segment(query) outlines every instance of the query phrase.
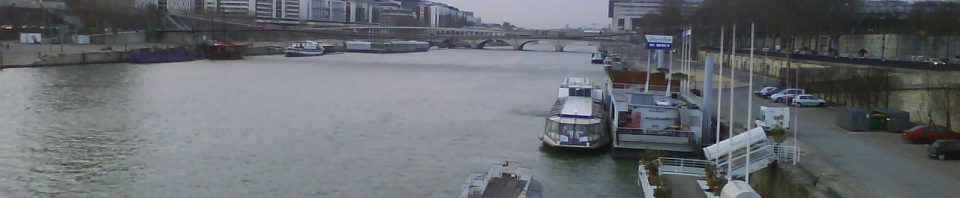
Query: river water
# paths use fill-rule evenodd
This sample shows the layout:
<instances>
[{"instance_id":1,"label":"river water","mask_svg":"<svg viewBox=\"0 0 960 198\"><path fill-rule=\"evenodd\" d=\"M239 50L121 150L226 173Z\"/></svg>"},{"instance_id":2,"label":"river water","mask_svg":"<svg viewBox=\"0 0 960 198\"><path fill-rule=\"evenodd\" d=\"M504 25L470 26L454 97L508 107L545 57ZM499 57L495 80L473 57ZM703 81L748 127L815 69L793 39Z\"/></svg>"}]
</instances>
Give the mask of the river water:
<instances>
[{"instance_id":1,"label":"river water","mask_svg":"<svg viewBox=\"0 0 960 198\"><path fill-rule=\"evenodd\" d=\"M455 197L469 172L483 172L493 163L505 160L521 162L543 183L546 197L635 197L636 161L614 159L606 154L568 154L541 148L537 136L543 131L543 118L555 100L557 88L565 76L588 77L598 82L606 81L601 67L589 63L591 47L580 46L579 52L561 52L457 49L405 54L342 54L305 58L270 56L249 57L242 61L206 61L144 65L114 64L40 68L8 69L0 73L0 197Z\"/></svg>"}]
</instances>

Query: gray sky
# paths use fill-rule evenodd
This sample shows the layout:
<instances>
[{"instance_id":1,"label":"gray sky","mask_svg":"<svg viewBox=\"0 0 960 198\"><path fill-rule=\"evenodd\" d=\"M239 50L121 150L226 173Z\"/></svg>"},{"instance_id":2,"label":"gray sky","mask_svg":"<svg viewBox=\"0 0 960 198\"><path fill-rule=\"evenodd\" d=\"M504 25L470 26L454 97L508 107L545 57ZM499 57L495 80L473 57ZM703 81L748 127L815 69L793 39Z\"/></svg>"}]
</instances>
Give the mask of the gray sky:
<instances>
[{"instance_id":1,"label":"gray sky","mask_svg":"<svg viewBox=\"0 0 960 198\"><path fill-rule=\"evenodd\" d=\"M498 23L506 21L521 27L528 28L544 29L555 28L562 28L569 23L571 28L594 25L600 28L609 26L610 21L607 17L608 0L430 0L436 2L441 2L461 9L478 13L482 18L484 23Z\"/></svg>"}]
</instances>

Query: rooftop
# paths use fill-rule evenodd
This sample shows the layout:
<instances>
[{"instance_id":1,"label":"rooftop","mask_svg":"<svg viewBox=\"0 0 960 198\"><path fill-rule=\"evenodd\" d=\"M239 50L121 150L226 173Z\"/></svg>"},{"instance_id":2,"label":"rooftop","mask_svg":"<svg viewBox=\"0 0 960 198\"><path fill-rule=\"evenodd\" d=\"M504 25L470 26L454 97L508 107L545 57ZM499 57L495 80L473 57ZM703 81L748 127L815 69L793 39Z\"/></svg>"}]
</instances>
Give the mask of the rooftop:
<instances>
[{"instance_id":1,"label":"rooftop","mask_svg":"<svg viewBox=\"0 0 960 198\"><path fill-rule=\"evenodd\" d=\"M581 97L567 97L561 111L561 115L568 116L578 116L590 117L592 113L592 106L593 102L591 98Z\"/></svg>"}]
</instances>

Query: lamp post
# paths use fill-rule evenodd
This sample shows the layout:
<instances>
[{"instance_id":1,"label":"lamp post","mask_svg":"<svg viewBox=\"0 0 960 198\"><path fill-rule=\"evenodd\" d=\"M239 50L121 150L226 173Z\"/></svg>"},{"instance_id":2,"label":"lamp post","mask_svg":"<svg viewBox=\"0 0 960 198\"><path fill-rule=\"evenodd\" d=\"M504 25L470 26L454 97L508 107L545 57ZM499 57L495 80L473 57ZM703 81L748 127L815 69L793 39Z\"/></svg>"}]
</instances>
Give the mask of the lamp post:
<instances>
[{"instance_id":1,"label":"lamp post","mask_svg":"<svg viewBox=\"0 0 960 198\"><path fill-rule=\"evenodd\" d=\"M880 55L881 61L885 61L885 54L886 46L885 48L887 34L889 27L889 22L886 17L886 16L882 17L881 18L881 22L882 20L884 24L883 33L881 40L881 53Z\"/></svg>"}]
</instances>

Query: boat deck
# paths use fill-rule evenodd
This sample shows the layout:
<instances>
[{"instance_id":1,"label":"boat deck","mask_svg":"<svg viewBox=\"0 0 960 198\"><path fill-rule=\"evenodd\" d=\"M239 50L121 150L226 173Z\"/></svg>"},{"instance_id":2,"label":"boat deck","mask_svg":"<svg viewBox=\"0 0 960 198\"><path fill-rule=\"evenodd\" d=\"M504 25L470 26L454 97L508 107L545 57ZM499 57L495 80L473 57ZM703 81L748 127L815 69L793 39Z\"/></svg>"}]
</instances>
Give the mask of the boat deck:
<instances>
[{"instance_id":1,"label":"boat deck","mask_svg":"<svg viewBox=\"0 0 960 198\"><path fill-rule=\"evenodd\" d=\"M521 193L526 185L527 181L522 181L518 176L507 173L505 173L498 177L492 178L489 182L486 188L480 198L494 198L515 197L519 197Z\"/></svg>"}]
</instances>

